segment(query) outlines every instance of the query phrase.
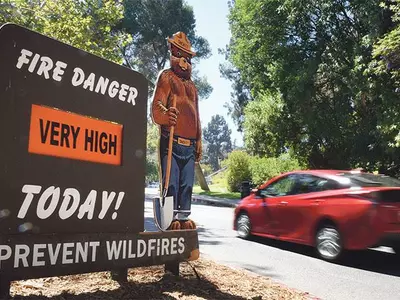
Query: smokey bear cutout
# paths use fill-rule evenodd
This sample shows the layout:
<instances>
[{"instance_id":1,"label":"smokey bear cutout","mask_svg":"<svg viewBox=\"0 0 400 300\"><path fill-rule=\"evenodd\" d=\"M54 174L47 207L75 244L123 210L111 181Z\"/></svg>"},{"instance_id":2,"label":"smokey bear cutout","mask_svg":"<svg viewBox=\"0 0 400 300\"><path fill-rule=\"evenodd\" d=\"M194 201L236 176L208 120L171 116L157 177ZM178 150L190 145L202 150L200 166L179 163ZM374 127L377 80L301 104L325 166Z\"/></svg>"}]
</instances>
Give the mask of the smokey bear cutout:
<instances>
[{"instance_id":1,"label":"smokey bear cutout","mask_svg":"<svg viewBox=\"0 0 400 300\"><path fill-rule=\"evenodd\" d=\"M202 153L201 128L198 103L198 93L195 85L191 79L192 65L191 59L197 54L191 50L191 44L184 32L177 32L172 37L167 39L170 52L170 68L161 71L156 82L151 107L151 114L153 122L159 126L159 166L160 182L162 187L161 191L167 196L173 196L173 220L168 230L195 229L197 225L188 217L191 213L191 202L195 171L195 164L200 161ZM170 134L173 138L171 149L169 141ZM168 150L172 151L172 155L168 156ZM163 189L167 182L167 190Z\"/></svg>"}]
</instances>

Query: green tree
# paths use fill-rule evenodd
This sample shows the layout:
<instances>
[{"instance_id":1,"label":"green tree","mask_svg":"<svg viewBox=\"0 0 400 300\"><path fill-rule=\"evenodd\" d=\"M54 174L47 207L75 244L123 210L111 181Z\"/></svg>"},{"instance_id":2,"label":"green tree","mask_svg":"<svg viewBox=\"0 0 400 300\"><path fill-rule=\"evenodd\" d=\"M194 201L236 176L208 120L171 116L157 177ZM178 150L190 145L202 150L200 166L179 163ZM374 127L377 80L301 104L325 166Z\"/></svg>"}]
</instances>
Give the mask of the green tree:
<instances>
[{"instance_id":1,"label":"green tree","mask_svg":"<svg viewBox=\"0 0 400 300\"><path fill-rule=\"evenodd\" d=\"M308 162L308 166L318 168L348 168L359 164L370 170L380 167L384 169L392 165L400 166L400 153L389 145L394 143L398 129L388 130L397 124L396 116L398 111L399 94L395 92L396 86L395 80L386 74L378 76L368 73L369 65L373 58L372 50L375 42L393 29L392 13L380 6L380 1L374 0L337 1L321 0L288 1L270 0L253 1L249 0L233 1L229 17L232 39L226 54L231 65L250 92L250 96L247 101L260 102L259 106L252 107L260 110L272 96L265 96L279 94L282 104L278 110L270 109L263 114L268 114L268 124L264 124L267 133L256 123L247 127L248 144L254 144L267 138L272 142L265 141L258 149L254 147L255 154L278 153L291 149L295 156ZM246 101L236 101L237 110L244 110L243 106L247 105ZM245 112L244 120L256 117L250 109ZM253 125L258 128L248 131Z\"/></svg>"},{"instance_id":2,"label":"green tree","mask_svg":"<svg viewBox=\"0 0 400 300\"><path fill-rule=\"evenodd\" d=\"M146 179L145 177L146 183L155 182L159 182L159 172L158 163L155 161L151 159L147 159L146 162Z\"/></svg>"},{"instance_id":3,"label":"green tree","mask_svg":"<svg viewBox=\"0 0 400 300\"><path fill-rule=\"evenodd\" d=\"M150 182L159 181L159 166L158 168L159 162L158 152L159 140L159 131L158 126L154 124L151 120L148 120L147 125L147 136L146 167L146 182Z\"/></svg>"},{"instance_id":4,"label":"green tree","mask_svg":"<svg viewBox=\"0 0 400 300\"><path fill-rule=\"evenodd\" d=\"M131 37L122 31L116 31L112 29L122 20L124 8L120 2L111 0L87 0L83 1L79 0L0 0L0 23L11 22L39 32L43 34L99 56L117 63L121 64L123 60L120 49L131 41Z\"/></svg>"},{"instance_id":5,"label":"green tree","mask_svg":"<svg viewBox=\"0 0 400 300\"><path fill-rule=\"evenodd\" d=\"M244 109L244 118L243 125L245 146L248 151L254 155L267 156L276 156L284 151L284 143L276 133L276 129L279 125L279 119L280 119L283 107L283 102L280 95L267 92L257 97L257 101L250 102Z\"/></svg>"},{"instance_id":6,"label":"green tree","mask_svg":"<svg viewBox=\"0 0 400 300\"><path fill-rule=\"evenodd\" d=\"M239 132L243 132L244 114L244 109L248 103L252 100L251 94L248 86L242 79L239 71L232 64L228 63L220 64L220 72L222 77L232 82L231 103L225 103L224 107L228 109L228 113L232 118L234 122L237 127ZM225 54L226 59L229 59L229 46L226 50L219 49L219 53Z\"/></svg>"},{"instance_id":7,"label":"green tree","mask_svg":"<svg viewBox=\"0 0 400 300\"><path fill-rule=\"evenodd\" d=\"M395 82L396 92L399 93L400 77L400 0L395 0L390 2L382 2L381 6L387 13L391 13L392 29L378 40L374 45L373 54L374 58L370 64L366 74L376 75L379 78L388 79L388 77ZM400 104L397 97L393 97L392 99L387 99L385 96L385 100L393 101L385 107L389 107L384 113L387 117L386 122L382 122L379 127L383 133L389 137L390 140L395 134L395 143L390 143L390 147L400 147L400 126L398 126L400 119ZM374 84L374 80L370 80L371 84Z\"/></svg>"},{"instance_id":8,"label":"green tree","mask_svg":"<svg viewBox=\"0 0 400 300\"><path fill-rule=\"evenodd\" d=\"M157 156L158 147L159 143L159 130L158 125L154 124L152 121L148 119L147 126L147 151L148 155L154 157L152 158L156 158Z\"/></svg>"},{"instance_id":9,"label":"green tree","mask_svg":"<svg viewBox=\"0 0 400 300\"><path fill-rule=\"evenodd\" d=\"M132 37L132 42L121 49L124 56L126 65L137 70L146 76L153 85L159 72L166 67L167 62L169 62L169 56L166 38L179 31L185 32L191 42L196 54L193 60L194 69L192 75L192 77L199 91L200 98L208 98L212 91L212 87L207 81L206 76L200 76L198 72L195 68L195 64L201 59L207 58L211 55L211 51L208 41L203 37L195 35L195 20L192 7L182 0L124 0L125 12L124 19L120 27L128 32Z\"/></svg>"},{"instance_id":10,"label":"green tree","mask_svg":"<svg viewBox=\"0 0 400 300\"><path fill-rule=\"evenodd\" d=\"M207 149L206 151L208 159L208 163L212 166L213 170L218 170L220 167L220 160L223 160L232 149L231 137L231 131L228 127L227 123L223 117L217 114L218 115L213 116L205 129L203 129L203 137L207 144Z\"/></svg>"}]
</instances>

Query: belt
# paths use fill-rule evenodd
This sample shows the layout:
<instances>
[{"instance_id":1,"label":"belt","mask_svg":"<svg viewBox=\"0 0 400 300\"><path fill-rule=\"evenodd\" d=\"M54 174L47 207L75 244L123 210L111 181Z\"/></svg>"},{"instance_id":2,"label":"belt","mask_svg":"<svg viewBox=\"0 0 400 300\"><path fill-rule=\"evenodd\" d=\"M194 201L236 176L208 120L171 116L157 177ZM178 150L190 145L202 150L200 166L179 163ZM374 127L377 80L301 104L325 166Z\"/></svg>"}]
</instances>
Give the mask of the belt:
<instances>
[{"instance_id":1,"label":"belt","mask_svg":"<svg viewBox=\"0 0 400 300\"><path fill-rule=\"evenodd\" d=\"M174 135L173 140L175 142L179 144L179 145L190 146L194 146L196 142L195 140L187 139L179 137ZM169 138L169 134L166 134L162 133L162 136L166 138Z\"/></svg>"}]
</instances>

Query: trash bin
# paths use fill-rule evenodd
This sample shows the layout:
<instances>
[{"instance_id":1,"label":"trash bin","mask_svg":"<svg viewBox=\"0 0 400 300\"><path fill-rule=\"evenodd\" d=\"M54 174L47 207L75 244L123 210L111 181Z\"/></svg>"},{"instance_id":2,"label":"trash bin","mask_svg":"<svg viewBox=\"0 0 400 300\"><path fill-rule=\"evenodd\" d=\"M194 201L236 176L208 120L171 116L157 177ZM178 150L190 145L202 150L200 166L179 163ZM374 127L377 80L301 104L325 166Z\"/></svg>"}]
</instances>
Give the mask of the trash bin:
<instances>
[{"instance_id":1,"label":"trash bin","mask_svg":"<svg viewBox=\"0 0 400 300\"><path fill-rule=\"evenodd\" d=\"M248 196L251 192L251 188L252 186L250 181L243 181L241 185L241 197L242 199Z\"/></svg>"}]
</instances>

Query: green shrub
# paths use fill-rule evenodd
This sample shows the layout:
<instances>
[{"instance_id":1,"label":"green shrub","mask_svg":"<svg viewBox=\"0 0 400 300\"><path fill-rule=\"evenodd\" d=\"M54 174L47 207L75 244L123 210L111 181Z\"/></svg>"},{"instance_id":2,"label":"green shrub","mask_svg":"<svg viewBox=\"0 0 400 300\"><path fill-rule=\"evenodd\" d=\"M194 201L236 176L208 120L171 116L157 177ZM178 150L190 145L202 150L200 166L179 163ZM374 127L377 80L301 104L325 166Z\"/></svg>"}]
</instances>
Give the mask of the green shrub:
<instances>
[{"instance_id":1,"label":"green shrub","mask_svg":"<svg viewBox=\"0 0 400 300\"><path fill-rule=\"evenodd\" d=\"M234 151L229 154L227 159L227 163L228 169L226 173L227 186L229 191L234 192L239 192L242 181L249 180L251 179L250 164L250 156L246 153L242 151Z\"/></svg>"},{"instance_id":2,"label":"green shrub","mask_svg":"<svg viewBox=\"0 0 400 300\"><path fill-rule=\"evenodd\" d=\"M295 159L291 158L288 154L283 154L277 158L273 157L268 158L266 157L252 157L250 160L250 168L252 181L254 184L259 185L272 178L282 173L301 169L299 162Z\"/></svg>"}]
</instances>

